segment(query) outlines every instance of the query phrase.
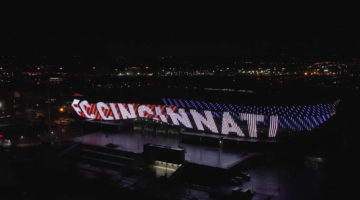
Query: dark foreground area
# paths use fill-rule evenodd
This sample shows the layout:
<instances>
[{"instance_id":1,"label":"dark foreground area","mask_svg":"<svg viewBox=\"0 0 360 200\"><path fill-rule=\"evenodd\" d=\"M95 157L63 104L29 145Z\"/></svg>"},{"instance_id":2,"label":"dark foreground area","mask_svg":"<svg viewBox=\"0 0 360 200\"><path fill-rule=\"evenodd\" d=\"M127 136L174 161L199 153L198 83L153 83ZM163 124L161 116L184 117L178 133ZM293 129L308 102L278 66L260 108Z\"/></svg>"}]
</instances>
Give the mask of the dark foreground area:
<instances>
[{"instance_id":1,"label":"dark foreground area","mask_svg":"<svg viewBox=\"0 0 360 200\"><path fill-rule=\"evenodd\" d=\"M188 166L181 170L181 174L169 179L162 177L156 177L147 170L134 171L125 169L118 169L99 165L95 163L77 162L62 156L63 148L46 146L37 148L14 150L0 153L1 157L0 170L0 187L1 199L61 199L65 200L76 199L111 199L116 198L129 199L243 199L231 197L231 191L239 187L225 178L226 174L220 173L214 169L197 166ZM242 183L240 187L249 188L256 192L252 199L335 199L348 197L351 191L350 182L353 178L354 168L349 163L349 155L338 155L342 158L334 157L328 158L325 164L317 166L307 166L302 155L292 155L285 153L268 154L254 164L240 168L251 176L251 180Z\"/></svg>"},{"instance_id":2,"label":"dark foreground area","mask_svg":"<svg viewBox=\"0 0 360 200\"><path fill-rule=\"evenodd\" d=\"M129 191L120 189L103 177L99 177L93 180L85 179L74 166L55 156L57 152L49 148L45 148L41 149L33 149L26 152L17 152L16 155L11 158L11 162L2 160L0 169L1 183L1 199L110 199L110 197L120 196L125 197L142 199L141 193L136 193ZM5 153L2 152L2 157L8 156L9 152Z\"/></svg>"}]
</instances>

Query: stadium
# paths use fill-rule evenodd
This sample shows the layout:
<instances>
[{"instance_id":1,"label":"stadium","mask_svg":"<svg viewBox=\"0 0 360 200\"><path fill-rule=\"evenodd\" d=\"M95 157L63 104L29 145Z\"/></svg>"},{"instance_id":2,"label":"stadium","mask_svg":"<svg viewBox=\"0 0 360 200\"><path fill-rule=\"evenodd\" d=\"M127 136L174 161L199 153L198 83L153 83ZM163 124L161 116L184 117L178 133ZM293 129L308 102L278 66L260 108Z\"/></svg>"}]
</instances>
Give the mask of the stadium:
<instances>
[{"instance_id":1,"label":"stadium","mask_svg":"<svg viewBox=\"0 0 360 200\"><path fill-rule=\"evenodd\" d=\"M114 103L110 103L98 102L89 104L87 100L74 99L72 105L73 109L80 116L97 122L144 118L150 119L157 122L180 126L189 130L193 129L197 132L201 131L219 135L225 135L252 138L275 138L282 133L288 133L310 131L319 126L336 114L336 108L340 101L338 100L334 102L324 104L306 105L280 106L256 106L240 105L222 104L209 102L178 99L162 98L163 105ZM264 134L266 129L269 130Z\"/></svg>"}]
</instances>

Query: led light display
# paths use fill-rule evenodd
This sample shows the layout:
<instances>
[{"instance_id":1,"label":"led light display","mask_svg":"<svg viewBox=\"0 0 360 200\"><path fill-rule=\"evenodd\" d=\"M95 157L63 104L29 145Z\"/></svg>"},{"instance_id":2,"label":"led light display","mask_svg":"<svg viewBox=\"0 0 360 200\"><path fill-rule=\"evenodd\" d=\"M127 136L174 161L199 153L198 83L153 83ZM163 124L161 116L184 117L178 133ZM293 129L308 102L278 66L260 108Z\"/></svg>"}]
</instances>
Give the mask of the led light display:
<instances>
[{"instance_id":1,"label":"led light display","mask_svg":"<svg viewBox=\"0 0 360 200\"><path fill-rule=\"evenodd\" d=\"M121 120L141 118L148 118L160 122L184 127L190 129L222 135L232 135L242 137L258 138L261 137L273 138L277 137L278 129L287 129L295 131L310 130L318 126L323 123L335 114L335 109L338 102L331 104L305 105L293 106L261 106L233 105L177 99L163 98L164 105L137 104L129 103L103 103L105 102L90 103L85 100L73 99L72 106L76 114L84 118L95 120Z\"/></svg>"},{"instance_id":2,"label":"led light display","mask_svg":"<svg viewBox=\"0 0 360 200\"><path fill-rule=\"evenodd\" d=\"M235 120L247 120L249 117L250 123L254 124L254 120L261 120L257 122L258 125L260 121L262 121L265 126L271 127L270 130L284 129L294 131L303 131L310 130L321 125L336 113L336 106L339 104L340 100L330 103L325 104L305 105L277 106L265 106L243 105L220 104L218 103L190 100L167 98L163 98L162 100L165 105L170 106L178 106L187 109L210 110L215 118L220 118L222 117L221 113L228 111ZM265 116L263 121L261 118L252 118L246 115L238 115L238 113L252 114ZM252 136L255 136L256 130L254 133L254 126L247 127ZM276 132L269 132L268 137L276 137Z\"/></svg>"}]
</instances>

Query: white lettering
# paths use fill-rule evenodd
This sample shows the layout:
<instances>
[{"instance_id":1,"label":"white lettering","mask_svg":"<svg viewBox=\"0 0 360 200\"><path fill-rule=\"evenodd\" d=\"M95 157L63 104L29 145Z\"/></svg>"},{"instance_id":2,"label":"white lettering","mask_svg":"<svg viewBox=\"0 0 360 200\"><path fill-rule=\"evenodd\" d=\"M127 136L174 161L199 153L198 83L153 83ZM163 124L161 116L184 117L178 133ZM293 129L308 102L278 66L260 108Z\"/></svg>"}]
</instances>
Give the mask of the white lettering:
<instances>
[{"instance_id":1,"label":"white lettering","mask_svg":"<svg viewBox=\"0 0 360 200\"><path fill-rule=\"evenodd\" d=\"M91 119L95 119L95 115L93 114L91 114L89 115L86 110L86 106L88 108L90 108L90 106L88 102L88 101L85 100L81 102L80 103L79 105L82 110L82 111L86 117L87 118Z\"/></svg>"},{"instance_id":2,"label":"white lettering","mask_svg":"<svg viewBox=\"0 0 360 200\"><path fill-rule=\"evenodd\" d=\"M114 116L116 120L120 119L119 114L116 108L116 104L114 103L110 103L110 107L112 111L113 115Z\"/></svg>"},{"instance_id":3,"label":"white lettering","mask_svg":"<svg viewBox=\"0 0 360 200\"><path fill-rule=\"evenodd\" d=\"M107 117L106 116L103 111L103 109L104 109L108 110L109 108L106 104L102 102L98 102L96 105L98 111L100 115L103 120L112 120L115 119L111 116Z\"/></svg>"},{"instance_id":4,"label":"white lettering","mask_svg":"<svg viewBox=\"0 0 360 200\"><path fill-rule=\"evenodd\" d=\"M153 111L147 106L146 105L142 105L138 107L138 111L139 117L143 117L145 116L145 112L151 115L153 115Z\"/></svg>"},{"instance_id":5,"label":"white lettering","mask_svg":"<svg viewBox=\"0 0 360 200\"><path fill-rule=\"evenodd\" d=\"M236 123L231 116L229 112L224 112L222 118L222 134L228 135L230 131L231 132L235 133L239 136L245 136L244 134L240 128Z\"/></svg>"},{"instance_id":6,"label":"white lettering","mask_svg":"<svg viewBox=\"0 0 360 200\"><path fill-rule=\"evenodd\" d=\"M184 109L183 110L182 108L178 109L178 113L180 114L174 113L172 109L167 107L166 109L167 113L170 117L172 121L175 125L179 125L179 122L181 122L184 126L188 128L192 128L192 126L188 117Z\"/></svg>"},{"instance_id":7,"label":"white lettering","mask_svg":"<svg viewBox=\"0 0 360 200\"><path fill-rule=\"evenodd\" d=\"M250 114L244 113L240 113L240 117L242 121L243 120L247 121L249 134L249 137L253 138L257 138L257 122L263 122L264 120L264 115Z\"/></svg>"},{"instance_id":8,"label":"white lettering","mask_svg":"<svg viewBox=\"0 0 360 200\"><path fill-rule=\"evenodd\" d=\"M167 123L168 121L166 117L162 112L160 107L158 106L156 107L155 108L156 116L158 116L162 122L163 122ZM158 118L153 118L156 119Z\"/></svg>"},{"instance_id":9,"label":"white lettering","mask_svg":"<svg viewBox=\"0 0 360 200\"><path fill-rule=\"evenodd\" d=\"M122 119L132 119L136 118L136 116L134 108L132 104L128 104L129 111L120 103L119 102L118 106L120 110L122 117Z\"/></svg>"},{"instance_id":10,"label":"white lettering","mask_svg":"<svg viewBox=\"0 0 360 200\"><path fill-rule=\"evenodd\" d=\"M212 115L211 111L204 111L206 118L204 117L199 113L196 110L190 109L190 112L193 118L196 125L197 129L203 131L204 129L203 124L211 130L211 132L216 133L218 133L218 131Z\"/></svg>"},{"instance_id":11,"label":"white lettering","mask_svg":"<svg viewBox=\"0 0 360 200\"><path fill-rule=\"evenodd\" d=\"M270 125L268 135L268 137L275 137L277 133L278 125L278 116L270 116Z\"/></svg>"},{"instance_id":12,"label":"white lettering","mask_svg":"<svg viewBox=\"0 0 360 200\"><path fill-rule=\"evenodd\" d=\"M76 99L74 99L71 105L72 107L79 116L81 116L82 113L81 108L80 110L78 103L79 105L80 100Z\"/></svg>"}]
</instances>

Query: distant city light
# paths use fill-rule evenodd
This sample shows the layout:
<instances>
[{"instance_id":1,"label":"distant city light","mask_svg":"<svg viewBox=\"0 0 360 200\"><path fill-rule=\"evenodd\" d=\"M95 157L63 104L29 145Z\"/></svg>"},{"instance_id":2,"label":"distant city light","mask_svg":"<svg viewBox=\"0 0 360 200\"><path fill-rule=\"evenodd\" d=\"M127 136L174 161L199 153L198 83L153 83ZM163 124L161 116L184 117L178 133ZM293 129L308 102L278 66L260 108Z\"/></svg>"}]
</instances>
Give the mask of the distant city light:
<instances>
[{"instance_id":1,"label":"distant city light","mask_svg":"<svg viewBox=\"0 0 360 200\"><path fill-rule=\"evenodd\" d=\"M60 107L59 110L59 112L64 112L66 110L62 107Z\"/></svg>"}]
</instances>

